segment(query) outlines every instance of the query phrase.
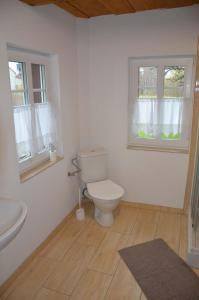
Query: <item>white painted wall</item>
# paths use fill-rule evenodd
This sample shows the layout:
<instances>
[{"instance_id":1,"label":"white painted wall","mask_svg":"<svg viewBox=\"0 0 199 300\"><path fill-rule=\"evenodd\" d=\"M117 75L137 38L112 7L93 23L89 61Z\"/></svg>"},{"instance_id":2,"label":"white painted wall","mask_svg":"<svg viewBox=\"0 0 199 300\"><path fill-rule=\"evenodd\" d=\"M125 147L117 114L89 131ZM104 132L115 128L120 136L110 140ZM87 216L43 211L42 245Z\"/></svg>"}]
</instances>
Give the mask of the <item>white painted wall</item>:
<instances>
[{"instance_id":1,"label":"white painted wall","mask_svg":"<svg viewBox=\"0 0 199 300\"><path fill-rule=\"evenodd\" d=\"M81 133L86 135L81 137L81 146L85 147L85 141L89 141L88 145L103 145L109 150L109 174L112 179L124 186L127 200L181 208L183 204L188 161L188 155L143 151L127 150L127 113L128 91L128 57L171 55L196 54L197 39L199 32L199 5L194 7L166 10L151 11L128 15L118 16L107 16L95 18L88 20L78 20L79 38L79 80L80 84L79 88L80 128L84 128ZM88 61L88 52L90 61L86 64L81 62ZM84 35L87 41L85 45ZM84 44L84 51L81 50ZM87 77L89 73L89 82Z\"/></svg>"},{"instance_id":2,"label":"white painted wall","mask_svg":"<svg viewBox=\"0 0 199 300\"><path fill-rule=\"evenodd\" d=\"M67 176L70 166L70 159L77 152L79 141L78 130L77 83L76 22L75 18L54 6L47 6L34 8L24 4L17 0L1 0L0 3L0 197L6 197L18 200L22 200L26 202L28 206L28 217L22 230L19 234L0 254L0 284L21 264L26 257L30 255L33 251L61 221L72 209L76 201L76 193L77 189L75 185ZM45 52L57 54L59 61L60 92L60 99L59 103L61 110L60 116L63 139L64 155L64 160L53 166L25 183L20 185L16 159L14 131L12 113L11 97L9 91L9 83L6 46L7 42L15 44L22 47Z\"/></svg>"},{"instance_id":3,"label":"white painted wall","mask_svg":"<svg viewBox=\"0 0 199 300\"><path fill-rule=\"evenodd\" d=\"M89 30L89 22L81 22L79 29L81 30L77 30L77 38L78 42L77 53L78 64L77 62L78 70L78 96L79 102L78 100L79 112L79 120L81 120L79 128L80 142L82 148L87 147L90 143L90 137L89 116L90 112L89 103L90 96L89 91L89 84L90 80L89 73L89 69L90 49L89 45L90 41Z\"/></svg>"}]
</instances>

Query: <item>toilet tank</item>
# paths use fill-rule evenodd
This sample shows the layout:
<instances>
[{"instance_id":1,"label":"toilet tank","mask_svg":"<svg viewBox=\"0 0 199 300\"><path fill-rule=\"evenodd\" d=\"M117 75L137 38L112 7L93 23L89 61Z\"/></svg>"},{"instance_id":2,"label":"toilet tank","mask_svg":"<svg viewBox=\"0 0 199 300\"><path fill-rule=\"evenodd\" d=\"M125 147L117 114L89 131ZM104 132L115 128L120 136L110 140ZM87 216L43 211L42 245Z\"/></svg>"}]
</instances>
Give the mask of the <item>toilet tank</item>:
<instances>
[{"instance_id":1,"label":"toilet tank","mask_svg":"<svg viewBox=\"0 0 199 300\"><path fill-rule=\"evenodd\" d=\"M107 155L108 157L107 151L103 148L94 148L90 149L84 150L78 153L79 165L81 169L80 175L83 182L86 183L104 180L107 179Z\"/></svg>"}]
</instances>

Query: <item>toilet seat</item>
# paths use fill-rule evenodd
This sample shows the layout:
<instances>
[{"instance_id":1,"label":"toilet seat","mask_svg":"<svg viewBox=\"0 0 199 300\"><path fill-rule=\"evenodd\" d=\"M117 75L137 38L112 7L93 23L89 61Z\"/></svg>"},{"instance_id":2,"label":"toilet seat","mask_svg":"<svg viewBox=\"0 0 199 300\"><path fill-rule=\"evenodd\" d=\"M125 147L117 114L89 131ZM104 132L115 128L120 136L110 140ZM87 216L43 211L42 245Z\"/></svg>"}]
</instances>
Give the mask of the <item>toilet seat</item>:
<instances>
[{"instance_id":1,"label":"toilet seat","mask_svg":"<svg viewBox=\"0 0 199 300\"><path fill-rule=\"evenodd\" d=\"M124 189L123 188L112 181L110 180L104 180L102 181L87 183L87 188L89 195L93 198L101 200L112 200L117 199L122 197L124 193Z\"/></svg>"}]
</instances>

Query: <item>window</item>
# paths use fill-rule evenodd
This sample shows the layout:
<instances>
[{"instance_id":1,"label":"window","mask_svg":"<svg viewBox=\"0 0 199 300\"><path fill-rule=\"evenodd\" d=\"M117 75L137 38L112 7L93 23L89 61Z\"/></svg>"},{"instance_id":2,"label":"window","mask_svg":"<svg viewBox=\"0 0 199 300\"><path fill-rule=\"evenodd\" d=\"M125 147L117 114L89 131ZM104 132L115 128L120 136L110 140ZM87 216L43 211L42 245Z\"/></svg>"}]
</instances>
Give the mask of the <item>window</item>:
<instances>
[{"instance_id":1,"label":"window","mask_svg":"<svg viewBox=\"0 0 199 300\"><path fill-rule=\"evenodd\" d=\"M192 104L191 94L192 90L191 79L192 81L192 71L193 59L190 57L169 57L165 58L148 58L138 59L130 58L129 61L129 119L128 142L129 146L144 147L153 149L180 151L178 150L187 151L189 147L190 126L191 122Z\"/></svg>"},{"instance_id":2,"label":"window","mask_svg":"<svg viewBox=\"0 0 199 300\"><path fill-rule=\"evenodd\" d=\"M13 113L15 129L15 133L17 153L17 157L22 171L45 159L49 157L49 145L51 144L55 145L56 141L55 130L55 125L53 122L51 108L49 84L49 57L35 54L31 54L23 52L18 52L9 50L9 59L8 64L10 80L10 84L13 108Z\"/></svg>"}]
</instances>

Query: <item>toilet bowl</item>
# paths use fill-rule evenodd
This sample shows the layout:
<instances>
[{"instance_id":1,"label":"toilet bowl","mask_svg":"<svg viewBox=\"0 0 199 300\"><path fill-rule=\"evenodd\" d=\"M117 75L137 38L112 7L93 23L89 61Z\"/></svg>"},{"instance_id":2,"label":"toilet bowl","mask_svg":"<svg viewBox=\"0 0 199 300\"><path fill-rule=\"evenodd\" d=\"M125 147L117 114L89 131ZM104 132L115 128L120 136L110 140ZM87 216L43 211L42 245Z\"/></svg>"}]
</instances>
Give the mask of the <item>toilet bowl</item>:
<instances>
[{"instance_id":1,"label":"toilet bowl","mask_svg":"<svg viewBox=\"0 0 199 300\"><path fill-rule=\"evenodd\" d=\"M94 148L90 149L83 150L78 153L79 165L81 169L80 175L83 186L87 188L87 192L84 194L93 201L95 206L95 218L98 223L103 226L111 226L114 220L113 217L113 211L118 205L121 199L124 194L124 189L119 185L108 179L107 164L107 151L103 148Z\"/></svg>"},{"instance_id":2,"label":"toilet bowl","mask_svg":"<svg viewBox=\"0 0 199 300\"><path fill-rule=\"evenodd\" d=\"M123 188L112 181L107 179L102 181L89 183L87 185L87 189L89 198L92 199L95 205L95 218L98 223L103 226L110 226L112 225L114 221L113 214L114 209L117 207L121 199L124 194L124 192Z\"/></svg>"}]
</instances>

